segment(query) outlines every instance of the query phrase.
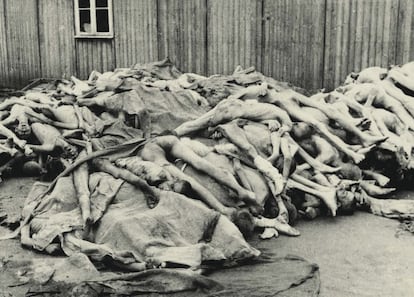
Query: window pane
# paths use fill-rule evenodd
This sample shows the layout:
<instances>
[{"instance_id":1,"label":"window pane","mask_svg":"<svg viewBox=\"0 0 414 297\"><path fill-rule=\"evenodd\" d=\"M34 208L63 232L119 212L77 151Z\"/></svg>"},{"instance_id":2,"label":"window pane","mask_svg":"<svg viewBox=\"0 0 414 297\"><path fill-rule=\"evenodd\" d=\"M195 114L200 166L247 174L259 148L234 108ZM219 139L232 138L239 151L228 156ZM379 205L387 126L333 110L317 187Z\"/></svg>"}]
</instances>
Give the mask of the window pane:
<instances>
[{"instance_id":1,"label":"window pane","mask_svg":"<svg viewBox=\"0 0 414 297\"><path fill-rule=\"evenodd\" d=\"M83 32L91 32L91 22L90 11L88 10L81 10L79 11L80 15L80 31Z\"/></svg>"},{"instance_id":2,"label":"window pane","mask_svg":"<svg viewBox=\"0 0 414 297\"><path fill-rule=\"evenodd\" d=\"M109 32L109 23L108 10L104 9L99 9L101 10L96 10L96 16L97 28L97 32Z\"/></svg>"},{"instance_id":3,"label":"window pane","mask_svg":"<svg viewBox=\"0 0 414 297\"><path fill-rule=\"evenodd\" d=\"M96 0L96 7L108 7L108 1L106 0Z\"/></svg>"},{"instance_id":4,"label":"window pane","mask_svg":"<svg viewBox=\"0 0 414 297\"><path fill-rule=\"evenodd\" d=\"M90 4L89 0L79 0L79 8L90 8Z\"/></svg>"}]
</instances>

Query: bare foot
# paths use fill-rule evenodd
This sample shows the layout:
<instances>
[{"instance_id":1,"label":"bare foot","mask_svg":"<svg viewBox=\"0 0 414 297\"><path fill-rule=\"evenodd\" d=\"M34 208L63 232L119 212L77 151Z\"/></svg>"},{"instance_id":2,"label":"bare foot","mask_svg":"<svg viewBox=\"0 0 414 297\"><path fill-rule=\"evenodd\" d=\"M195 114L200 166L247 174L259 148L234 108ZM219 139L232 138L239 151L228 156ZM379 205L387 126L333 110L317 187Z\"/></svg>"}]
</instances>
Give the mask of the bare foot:
<instances>
[{"instance_id":1,"label":"bare foot","mask_svg":"<svg viewBox=\"0 0 414 297\"><path fill-rule=\"evenodd\" d=\"M348 154L353 160L355 164L358 164L365 159L365 156L362 154L354 152L348 152Z\"/></svg>"},{"instance_id":2,"label":"bare foot","mask_svg":"<svg viewBox=\"0 0 414 297\"><path fill-rule=\"evenodd\" d=\"M376 180L379 186L384 187L390 182L390 179L388 177L384 176L376 176Z\"/></svg>"},{"instance_id":3,"label":"bare foot","mask_svg":"<svg viewBox=\"0 0 414 297\"><path fill-rule=\"evenodd\" d=\"M300 232L286 223L285 221L282 221L277 218L270 219L268 218L261 217L259 218L254 218L254 222L256 227L273 228L277 230L279 232L286 235L293 236L299 236Z\"/></svg>"},{"instance_id":4,"label":"bare foot","mask_svg":"<svg viewBox=\"0 0 414 297\"><path fill-rule=\"evenodd\" d=\"M332 189L332 190L324 192L320 192L322 193L320 197L330 211L332 215L332 216L336 216L337 206L336 194L336 190L334 189Z\"/></svg>"},{"instance_id":5,"label":"bare foot","mask_svg":"<svg viewBox=\"0 0 414 297\"><path fill-rule=\"evenodd\" d=\"M382 149L387 150L393 152L397 152L398 149L396 145L386 141L386 142L381 143L378 147Z\"/></svg>"},{"instance_id":6,"label":"bare foot","mask_svg":"<svg viewBox=\"0 0 414 297\"><path fill-rule=\"evenodd\" d=\"M368 147L362 148L357 151L357 153L365 155L366 154L372 150L372 149L376 147L376 145L374 144Z\"/></svg>"},{"instance_id":7,"label":"bare foot","mask_svg":"<svg viewBox=\"0 0 414 297\"><path fill-rule=\"evenodd\" d=\"M376 196L383 196L395 191L397 189L395 188L385 188L379 187L375 185L368 182L361 182L361 187L370 195L375 197Z\"/></svg>"},{"instance_id":8,"label":"bare foot","mask_svg":"<svg viewBox=\"0 0 414 297\"><path fill-rule=\"evenodd\" d=\"M381 143L388 139L388 137L386 136L376 136L366 135L362 140L362 144L366 147L368 147L377 144Z\"/></svg>"},{"instance_id":9,"label":"bare foot","mask_svg":"<svg viewBox=\"0 0 414 297\"><path fill-rule=\"evenodd\" d=\"M269 228L265 228L262 234L261 234L258 236L262 239L269 239L275 237L277 238L279 236L278 231L274 228L267 227Z\"/></svg>"},{"instance_id":10,"label":"bare foot","mask_svg":"<svg viewBox=\"0 0 414 297\"><path fill-rule=\"evenodd\" d=\"M290 236L299 236L300 234L300 232L299 231L288 224L284 222L279 221L277 217L275 220L275 227L274 227L279 233L284 234Z\"/></svg>"}]
</instances>

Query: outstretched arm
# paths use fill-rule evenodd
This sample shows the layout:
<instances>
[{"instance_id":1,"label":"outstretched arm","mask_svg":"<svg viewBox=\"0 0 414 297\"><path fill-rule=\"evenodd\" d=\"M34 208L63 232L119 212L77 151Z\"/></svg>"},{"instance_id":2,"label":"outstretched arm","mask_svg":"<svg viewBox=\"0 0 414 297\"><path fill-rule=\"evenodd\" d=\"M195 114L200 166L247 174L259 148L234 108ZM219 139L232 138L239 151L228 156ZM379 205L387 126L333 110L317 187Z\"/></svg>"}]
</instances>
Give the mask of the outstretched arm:
<instances>
[{"instance_id":1,"label":"outstretched arm","mask_svg":"<svg viewBox=\"0 0 414 297\"><path fill-rule=\"evenodd\" d=\"M86 224L90 222L92 218L91 217L90 200L89 179L88 165L86 161L85 163L83 163L73 171L73 181L76 193L80 206L82 217L84 224ZM87 155L86 150L83 150L78 156L77 158L83 158Z\"/></svg>"}]
</instances>

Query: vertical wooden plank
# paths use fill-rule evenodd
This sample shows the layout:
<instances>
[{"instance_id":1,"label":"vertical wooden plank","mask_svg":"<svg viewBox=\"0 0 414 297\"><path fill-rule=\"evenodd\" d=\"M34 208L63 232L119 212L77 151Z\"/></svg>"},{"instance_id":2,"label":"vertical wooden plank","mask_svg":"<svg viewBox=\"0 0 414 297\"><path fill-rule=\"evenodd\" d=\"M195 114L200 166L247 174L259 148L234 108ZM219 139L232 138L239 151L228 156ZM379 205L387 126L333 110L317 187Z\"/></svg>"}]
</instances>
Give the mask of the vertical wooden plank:
<instances>
[{"instance_id":1,"label":"vertical wooden plank","mask_svg":"<svg viewBox=\"0 0 414 297\"><path fill-rule=\"evenodd\" d=\"M285 0L285 4L287 13L284 17L286 21L287 35L285 35L285 39L282 41L287 43L287 50L290 56L288 58L289 63L286 64L286 67L285 80L294 83L294 79L293 81L292 78L291 74L294 61L293 56L293 39L294 29L292 25L294 21L295 15L295 11L292 9L290 0L286 1ZM293 6L296 7L296 5Z\"/></svg>"},{"instance_id":2,"label":"vertical wooden plank","mask_svg":"<svg viewBox=\"0 0 414 297\"><path fill-rule=\"evenodd\" d=\"M376 42L377 38L376 34L377 30L376 29L378 24L377 23L377 18L379 18L378 11L378 6L382 4L379 1L375 1L371 3L370 11L371 13L370 23L369 21L370 26L369 37L370 35L369 44L368 65L375 65L376 49Z\"/></svg>"},{"instance_id":3,"label":"vertical wooden plank","mask_svg":"<svg viewBox=\"0 0 414 297\"><path fill-rule=\"evenodd\" d=\"M280 57L279 53L281 44L280 39L279 32L275 32L275 28L280 27L281 19L280 14L279 16L280 9L275 9L275 15L276 21L274 22L278 25L274 26L263 26L263 30L262 35L263 33L262 65L261 70L262 68L263 73L271 73L271 55L276 61L276 63L280 64ZM263 11L262 17L264 22L268 22L273 16L267 11ZM274 43L273 47L270 46L272 42L270 36L278 36L273 42Z\"/></svg>"},{"instance_id":4,"label":"vertical wooden plank","mask_svg":"<svg viewBox=\"0 0 414 297\"><path fill-rule=\"evenodd\" d=\"M76 42L77 70L77 74L80 79L86 79L93 70L96 70L101 72L114 70L115 66L115 60L113 48L113 40L95 39L77 39Z\"/></svg>"},{"instance_id":5,"label":"vertical wooden plank","mask_svg":"<svg viewBox=\"0 0 414 297\"><path fill-rule=\"evenodd\" d=\"M335 64L334 73L333 77L335 86L338 82L339 82L341 73L341 69L342 65L341 62L343 43L342 44L343 31L345 31L343 27L343 12L346 8L346 2L348 1L344 1L340 3L337 3L336 8L336 16L334 20L336 22L335 33L336 38L335 43L334 54Z\"/></svg>"},{"instance_id":6,"label":"vertical wooden plank","mask_svg":"<svg viewBox=\"0 0 414 297\"><path fill-rule=\"evenodd\" d=\"M313 39L311 40L312 46L312 50L309 54L313 59L313 72L312 89L322 88L323 84L323 79L324 75L323 71L324 63L324 41L326 36L324 27L326 6L326 1L317 1L314 3L312 3L312 10L309 10L313 13L309 17L311 18L313 26L311 32Z\"/></svg>"},{"instance_id":7,"label":"vertical wooden plank","mask_svg":"<svg viewBox=\"0 0 414 297\"><path fill-rule=\"evenodd\" d=\"M397 39L397 35L400 33L397 31L398 27L398 8L399 0L389 0L391 3L389 12L390 16L389 26L390 27L389 38L388 60L389 61L383 61L382 65L380 66L386 67L392 64L396 64Z\"/></svg>"},{"instance_id":8,"label":"vertical wooden plank","mask_svg":"<svg viewBox=\"0 0 414 297\"><path fill-rule=\"evenodd\" d=\"M361 62L360 69L368 67L369 42L370 36L369 37L370 15L370 5L371 1L363 1L362 6L363 4L363 14L361 28L361 49L360 47Z\"/></svg>"},{"instance_id":9,"label":"vertical wooden plank","mask_svg":"<svg viewBox=\"0 0 414 297\"><path fill-rule=\"evenodd\" d=\"M300 4L298 0L294 0L289 2L289 10L293 12L289 22L292 29L292 40L291 44L292 62L290 65L289 81L295 81L295 80L297 76L297 61L299 46L298 42L298 38L300 22L299 17L301 8Z\"/></svg>"},{"instance_id":10,"label":"vertical wooden plank","mask_svg":"<svg viewBox=\"0 0 414 297\"><path fill-rule=\"evenodd\" d=\"M333 76L335 64L334 55L331 51L334 47L336 36L336 25L331 24L335 22L336 18L335 18L334 14L337 10L335 6L338 3L334 1L327 1L326 6L326 10L325 33L325 41L324 48L325 46L324 69L324 86L330 86L334 84L334 76Z\"/></svg>"},{"instance_id":11,"label":"vertical wooden plank","mask_svg":"<svg viewBox=\"0 0 414 297\"><path fill-rule=\"evenodd\" d=\"M208 9L207 30L209 33L207 37L208 56L207 69L207 74L222 73L232 73L237 64L243 67L255 66L261 71L261 50L262 46L261 29L261 0L233 0L229 1L215 0L208 0ZM216 43L215 33L218 37Z\"/></svg>"},{"instance_id":12,"label":"vertical wooden plank","mask_svg":"<svg viewBox=\"0 0 414 297\"><path fill-rule=\"evenodd\" d=\"M382 44L384 29L384 24L385 14L389 12L385 10L385 6L384 3L378 3L378 8L376 20L376 29L375 50L375 59L372 64L375 65L381 65L382 49Z\"/></svg>"},{"instance_id":13,"label":"vertical wooden plank","mask_svg":"<svg viewBox=\"0 0 414 297\"><path fill-rule=\"evenodd\" d=\"M7 36L6 27L6 17L4 5L4 1L0 1L0 11L5 12L1 14L0 15L0 87L8 87L9 85L9 75L8 71L9 71L8 61L7 44L6 40Z\"/></svg>"},{"instance_id":14,"label":"vertical wooden plank","mask_svg":"<svg viewBox=\"0 0 414 297\"><path fill-rule=\"evenodd\" d=\"M354 45L355 43L354 52L354 69L359 72L362 59L361 51L362 49L362 41L363 37L362 30L363 25L364 9L363 11L364 5L364 0L357 0L356 3L356 10L357 16L356 14L355 33L355 38Z\"/></svg>"},{"instance_id":15,"label":"vertical wooden plank","mask_svg":"<svg viewBox=\"0 0 414 297\"><path fill-rule=\"evenodd\" d=\"M29 80L41 76L41 65L39 49L38 28L37 1L29 0L6 0L4 11L7 19L6 28L6 35L8 58L8 65L9 85L13 87L20 87L28 83Z\"/></svg>"},{"instance_id":16,"label":"vertical wooden plank","mask_svg":"<svg viewBox=\"0 0 414 297\"><path fill-rule=\"evenodd\" d=\"M206 73L205 65L206 53L206 4L205 0L190 0L186 1L176 0L158 0L158 31L161 41L158 45L160 59L168 56L177 66L181 70L187 72L195 72L203 74Z\"/></svg>"},{"instance_id":17,"label":"vertical wooden plank","mask_svg":"<svg viewBox=\"0 0 414 297\"><path fill-rule=\"evenodd\" d=\"M396 64L402 64L407 62L414 58L414 32L413 15L414 11L413 7L414 5L413 1L409 0L400 0L399 3L397 37L397 41Z\"/></svg>"},{"instance_id":18,"label":"vertical wooden plank","mask_svg":"<svg viewBox=\"0 0 414 297\"><path fill-rule=\"evenodd\" d=\"M76 68L75 42L74 37L73 2L64 0L39 0L39 18L40 54L42 65L42 77L68 78L75 74Z\"/></svg>"},{"instance_id":19,"label":"vertical wooden plank","mask_svg":"<svg viewBox=\"0 0 414 297\"><path fill-rule=\"evenodd\" d=\"M391 7L391 1L385 1L383 5L385 6L385 11L388 11L387 12L384 16L384 21L383 19L384 25L384 30L382 42L382 53L381 64L388 63L389 57L390 34L390 28L388 25L391 19L391 15L390 11Z\"/></svg>"},{"instance_id":20,"label":"vertical wooden plank","mask_svg":"<svg viewBox=\"0 0 414 297\"><path fill-rule=\"evenodd\" d=\"M325 0L264 0L264 27L263 62L263 70L264 74L271 76L278 80L284 80L302 87L312 89L317 89L321 87L322 78L324 71L323 67L324 59L323 51L324 49L324 30ZM280 57L274 60L274 56Z\"/></svg>"},{"instance_id":21,"label":"vertical wooden plank","mask_svg":"<svg viewBox=\"0 0 414 297\"><path fill-rule=\"evenodd\" d=\"M349 51L350 37L351 39L350 32L350 25L351 13L352 6L351 8L352 2L347 0L344 5L343 14L342 28L341 49L341 55L340 59L341 67L341 72L337 77L335 83L336 86L343 82L345 78L352 70L349 66L348 59L349 61Z\"/></svg>"},{"instance_id":22,"label":"vertical wooden plank","mask_svg":"<svg viewBox=\"0 0 414 297\"><path fill-rule=\"evenodd\" d=\"M399 31L397 31L398 17L398 0L385 0L381 1L365 0L348 0L344 1L334 0L327 0L327 13L325 27L326 36L325 47L324 88L331 89L342 83L348 73L352 71L358 72L364 68L374 66L380 66L385 67L395 62L398 55L396 52Z\"/></svg>"},{"instance_id":23,"label":"vertical wooden plank","mask_svg":"<svg viewBox=\"0 0 414 297\"><path fill-rule=\"evenodd\" d=\"M129 67L137 63L142 63L156 61L158 58L157 20L157 1L149 0L124 0L120 1L114 1L114 39L116 67Z\"/></svg>"}]
</instances>

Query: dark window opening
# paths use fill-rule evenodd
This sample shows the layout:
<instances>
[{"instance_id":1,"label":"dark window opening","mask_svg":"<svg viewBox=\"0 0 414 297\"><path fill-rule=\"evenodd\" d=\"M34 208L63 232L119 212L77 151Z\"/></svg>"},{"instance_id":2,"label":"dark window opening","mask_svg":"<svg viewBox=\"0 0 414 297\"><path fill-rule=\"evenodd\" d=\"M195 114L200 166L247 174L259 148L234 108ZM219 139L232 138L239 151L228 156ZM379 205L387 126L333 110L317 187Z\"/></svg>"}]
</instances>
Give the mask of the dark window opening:
<instances>
[{"instance_id":1,"label":"dark window opening","mask_svg":"<svg viewBox=\"0 0 414 297\"><path fill-rule=\"evenodd\" d=\"M90 1L88 0L79 0L79 8L90 8Z\"/></svg>"},{"instance_id":2,"label":"dark window opening","mask_svg":"<svg viewBox=\"0 0 414 297\"><path fill-rule=\"evenodd\" d=\"M89 9L87 10L81 10L79 11L80 15L80 31L83 32L92 32L91 23L91 18L90 11Z\"/></svg>"},{"instance_id":3,"label":"dark window opening","mask_svg":"<svg viewBox=\"0 0 414 297\"><path fill-rule=\"evenodd\" d=\"M107 8L108 6L108 1L106 0L96 0L96 6L97 8L102 7L103 7Z\"/></svg>"},{"instance_id":4,"label":"dark window opening","mask_svg":"<svg viewBox=\"0 0 414 297\"><path fill-rule=\"evenodd\" d=\"M83 38L113 38L112 17L112 0L75 0L75 11L76 33L76 37Z\"/></svg>"},{"instance_id":5,"label":"dark window opening","mask_svg":"<svg viewBox=\"0 0 414 297\"><path fill-rule=\"evenodd\" d=\"M106 9L100 9L96 11L96 18L97 28L97 32L109 32L109 19L108 10Z\"/></svg>"}]
</instances>

